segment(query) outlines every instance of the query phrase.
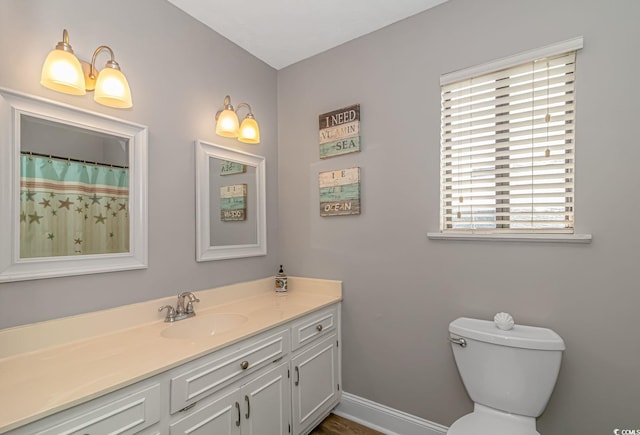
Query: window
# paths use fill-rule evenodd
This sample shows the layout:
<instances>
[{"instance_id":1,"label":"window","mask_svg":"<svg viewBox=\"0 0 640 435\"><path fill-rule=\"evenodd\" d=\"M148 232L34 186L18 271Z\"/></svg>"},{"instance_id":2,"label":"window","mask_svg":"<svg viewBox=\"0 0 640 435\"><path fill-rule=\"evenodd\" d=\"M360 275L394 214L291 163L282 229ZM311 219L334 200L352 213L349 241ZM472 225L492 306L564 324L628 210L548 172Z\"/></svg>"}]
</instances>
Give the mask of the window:
<instances>
[{"instance_id":1,"label":"window","mask_svg":"<svg viewBox=\"0 0 640 435\"><path fill-rule=\"evenodd\" d=\"M441 78L441 182L440 229L442 233L574 233L575 62L577 49L582 47L582 38L571 41L479 67L446 75Z\"/></svg>"}]
</instances>

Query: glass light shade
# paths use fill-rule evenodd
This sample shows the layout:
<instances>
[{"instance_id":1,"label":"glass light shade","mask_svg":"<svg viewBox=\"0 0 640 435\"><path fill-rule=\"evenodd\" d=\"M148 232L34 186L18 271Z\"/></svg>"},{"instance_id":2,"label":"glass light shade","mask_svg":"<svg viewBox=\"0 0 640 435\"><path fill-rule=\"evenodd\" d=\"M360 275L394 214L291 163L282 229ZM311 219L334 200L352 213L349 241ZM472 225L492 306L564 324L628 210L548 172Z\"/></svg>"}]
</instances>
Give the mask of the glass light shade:
<instances>
[{"instance_id":1,"label":"glass light shade","mask_svg":"<svg viewBox=\"0 0 640 435\"><path fill-rule=\"evenodd\" d=\"M99 103L108 106L116 108L128 108L132 107L132 99L128 81L122 72L116 68L106 67L99 72L95 88L94 100Z\"/></svg>"},{"instance_id":2,"label":"glass light shade","mask_svg":"<svg viewBox=\"0 0 640 435\"><path fill-rule=\"evenodd\" d=\"M60 49L54 49L48 55L43 65L40 84L48 88L60 92L75 95L83 95L86 93L84 76L81 65L79 61L74 54Z\"/></svg>"},{"instance_id":3,"label":"glass light shade","mask_svg":"<svg viewBox=\"0 0 640 435\"><path fill-rule=\"evenodd\" d=\"M232 110L226 109L220 113L216 125L216 134L225 137L229 137L234 138L238 137L239 123L236 113Z\"/></svg>"},{"instance_id":4,"label":"glass light shade","mask_svg":"<svg viewBox=\"0 0 640 435\"><path fill-rule=\"evenodd\" d=\"M252 117L247 116L242 122L240 127L240 131L238 136L238 140L245 143L256 144L260 142L260 136L259 127L257 121Z\"/></svg>"}]
</instances>

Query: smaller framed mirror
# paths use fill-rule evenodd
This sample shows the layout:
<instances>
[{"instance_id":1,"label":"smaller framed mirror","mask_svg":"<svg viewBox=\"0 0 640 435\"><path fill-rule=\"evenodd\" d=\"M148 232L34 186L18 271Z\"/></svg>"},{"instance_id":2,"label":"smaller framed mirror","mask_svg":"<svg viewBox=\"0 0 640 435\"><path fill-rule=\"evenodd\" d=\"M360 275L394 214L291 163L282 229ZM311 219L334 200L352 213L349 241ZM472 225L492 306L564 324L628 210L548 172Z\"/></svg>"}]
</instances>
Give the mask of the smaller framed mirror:
<instances>
[{"instance_id":1,"label":"smaller framed mirror","mask_svg":"<svg viewBox=\"0 0 640 435\"><path fill-rule=\"evenodd\" d=\"M195 142L196 170L196 260L200 262L207 261L267 255L266 224L265 158L198 140Z\"/></svg>"}]
</instances>

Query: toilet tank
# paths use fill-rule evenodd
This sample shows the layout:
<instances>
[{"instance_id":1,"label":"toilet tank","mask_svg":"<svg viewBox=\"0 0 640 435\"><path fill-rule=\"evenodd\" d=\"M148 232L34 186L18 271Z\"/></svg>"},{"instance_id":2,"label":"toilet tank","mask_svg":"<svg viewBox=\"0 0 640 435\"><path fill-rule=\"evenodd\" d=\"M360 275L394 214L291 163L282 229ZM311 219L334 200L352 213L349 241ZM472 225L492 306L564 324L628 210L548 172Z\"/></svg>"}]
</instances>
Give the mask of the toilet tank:
<instances>
[{"instance_id":1,"label":"toilet tank","mask_svg":"<svg viewBox=\"0 0 640 435\"><path fill-rule=\"evenodd\" d=\"M556 382L565 345L561 337L551 329L520 325L516 325L510 330L501 330L491 321L466 318L459 318L449 324L450 337L454 339L464 338L466 347L451 342L456 363L463 382L471 399L476 403L507 412L537 418L545 409Z\"/></svg>"}]
</instances>

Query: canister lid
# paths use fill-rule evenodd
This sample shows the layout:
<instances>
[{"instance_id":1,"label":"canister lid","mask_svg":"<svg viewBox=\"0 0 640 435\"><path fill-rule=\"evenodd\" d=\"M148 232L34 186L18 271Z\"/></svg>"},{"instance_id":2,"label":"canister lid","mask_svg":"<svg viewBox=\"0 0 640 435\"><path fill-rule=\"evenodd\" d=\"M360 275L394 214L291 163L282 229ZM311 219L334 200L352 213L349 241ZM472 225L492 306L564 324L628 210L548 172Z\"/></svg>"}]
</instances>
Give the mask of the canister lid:
<instances>
[{"instance_id":1,"label":"canister lid","mask_svg":"<svg viewBox=\"0 0 640 435\"><path fill-rule=\"evenodd\" d=\"M496 327L493 321L489 321L462 317L457 319L450 323L449 330L451 333L461 337L504 346L542 350L565 350L565 345L563 339L556 333L550 329L516 324L511 330L502 330Z\"/></svg>"}]
</instances>

